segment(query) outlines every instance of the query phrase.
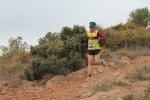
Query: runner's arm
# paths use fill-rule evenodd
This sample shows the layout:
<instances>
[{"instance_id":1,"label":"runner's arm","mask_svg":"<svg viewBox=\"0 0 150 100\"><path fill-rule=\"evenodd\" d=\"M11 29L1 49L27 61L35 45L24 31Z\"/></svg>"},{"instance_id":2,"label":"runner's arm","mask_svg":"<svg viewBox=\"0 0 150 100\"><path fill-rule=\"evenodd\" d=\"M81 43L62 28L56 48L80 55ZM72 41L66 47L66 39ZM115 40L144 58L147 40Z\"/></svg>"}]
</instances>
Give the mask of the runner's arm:
<instances>
[{"instance_id":1,"label":"runner's arm","mask_svg":"<svg viewBox=\"0 0 150 100\"><path fill-rule=\"evenodd\" d=\"M100 37L100 40L105 41L106 39L106 37L99 31L98 30L97 36Z\"/></svg>"}]
</instances>

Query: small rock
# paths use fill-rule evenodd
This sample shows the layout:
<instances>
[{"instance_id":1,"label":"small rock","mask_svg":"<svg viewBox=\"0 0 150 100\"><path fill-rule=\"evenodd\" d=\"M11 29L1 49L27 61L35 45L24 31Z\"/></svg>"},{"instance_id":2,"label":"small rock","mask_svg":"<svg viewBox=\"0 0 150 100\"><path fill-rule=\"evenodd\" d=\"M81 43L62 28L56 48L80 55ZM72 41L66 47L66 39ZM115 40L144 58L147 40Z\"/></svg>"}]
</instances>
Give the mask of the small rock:
<instances>
[{"instance_id":1,"label":"small rock","mask_svg":"<svg viewBox=\"0 0 150 100\"><path fill-rule=\"evenodd\" d=\"M9 83L3 82L3 86L7 86L8 84Z\"/></svg>"}]
</instances>

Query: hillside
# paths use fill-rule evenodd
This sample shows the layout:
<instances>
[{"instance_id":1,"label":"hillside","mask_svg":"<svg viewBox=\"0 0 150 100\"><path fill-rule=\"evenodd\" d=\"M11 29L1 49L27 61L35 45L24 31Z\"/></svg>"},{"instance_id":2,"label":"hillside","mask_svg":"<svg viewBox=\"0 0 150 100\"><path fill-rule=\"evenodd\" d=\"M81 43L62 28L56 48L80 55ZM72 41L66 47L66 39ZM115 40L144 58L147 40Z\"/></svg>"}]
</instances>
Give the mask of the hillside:
<instances>
[{"instance_id":1,"label":"hillside","mask_svg":"<svg viewBox=\"0 0 150 100\"><path fill-rule=\"evenodd\" d=\"M66 76L57 76L48 81L46 85L42 87L35 84L37 83L24 80L22 81L22 85L18 87L14 88L10 88L7 90L3 90L0 94L0 100L123 100L123 97L130 94L133 94L134 100L139 100L139 99L144 97L145 96L144 92L146 89L149 83L148 81L142 81L136 80L138 81L133 81L128 78L126 78L134 69L146 66L146 65L150 65L150 56L143 56L141 57L137 57L132 60L125 61L125 65L122 67L114 69L110 67L112 67L118 66L113 62L107 62L108 64L107 68L105 68L101 66L93 66L93 70L92 71L93 75L92 79L88 82L85 82L86 76L86 68L80 70L76 72L74 72ZM127 83L131 85L123 86L116 86L105 91L100 92L96 92L93 88L100 85L104 83L108 83L111 81L119 81Z\"/></svg>"}]
</instances>

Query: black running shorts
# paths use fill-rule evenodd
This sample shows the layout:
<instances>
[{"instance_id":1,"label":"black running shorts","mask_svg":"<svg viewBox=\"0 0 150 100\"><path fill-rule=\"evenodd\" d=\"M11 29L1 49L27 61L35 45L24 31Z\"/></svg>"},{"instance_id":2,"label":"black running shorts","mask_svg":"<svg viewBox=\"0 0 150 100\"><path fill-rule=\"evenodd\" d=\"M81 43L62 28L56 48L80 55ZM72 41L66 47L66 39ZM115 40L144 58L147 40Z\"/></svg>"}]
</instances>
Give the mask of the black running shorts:
<instances>
[{"instance_id":1,"label":"black running shorts","mask_svg":"<svg viewBox=\"0 0 150 100\"><path fill-rule=\"evenodd\" d=\"M88 54L91 55L98 55L100 53L100 49L95 49L97 50L88 50Z\"/></svg>"}]
</instances>

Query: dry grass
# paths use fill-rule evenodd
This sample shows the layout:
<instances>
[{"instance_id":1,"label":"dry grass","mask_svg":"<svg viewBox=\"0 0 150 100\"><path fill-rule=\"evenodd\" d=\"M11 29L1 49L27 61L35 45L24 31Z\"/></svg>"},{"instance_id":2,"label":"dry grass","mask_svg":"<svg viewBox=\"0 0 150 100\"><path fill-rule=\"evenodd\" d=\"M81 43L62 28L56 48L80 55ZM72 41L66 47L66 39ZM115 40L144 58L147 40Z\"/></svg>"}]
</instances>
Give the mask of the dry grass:
<instances>
[{"instance_id":1,"label":"dry grass","mask_svg":"<svg viewBox=\"0 0 150 100\"><path fill-rule=\"evenodd\" d=\"M148 66L144 66L141 68L136 69L130 74L126 75L126 79L127 78L133 81L142 80L140 81L150 80L150 65L146 65Z\"/></svg>"},{"instance_id":2,"label":"dry grass","mask_svg":"<svg viewBox=\"0 0 150 100\"><path fill-rule=\"evenodd\" d=\"M105 91L108 91L114 88L116 87L114 86L132 86L130 84L125 82L119 81L114 81L106 80L102 80L104 81L100 84L93 86L93 89L94 93Z\"/></svg>"},{"instance_id":3,"label":"dry grass","mask_svg":"<svg viewBox=\"0 0 150 100\"><path fill-rule=\"evenodd\" d=\"M55 76L51 74L47 74L43 76L43 79L39 80L39 85L42 86L46 85L47 81L51 79L51 78Z\"/></svg>"},{"instance_id":4,"label":"dry grass","mask_svg":"<svg viewBox=\"0 0 150 100\"><path fill-rule=\"evenodd\" d=\"M129 94L125 96L124 95L123 100L134 100L134 98L133 94Z\"/></svg>"},{"instance_id":5,"label":"dry grass","mask_svg":"<svg viewBox=\"0 0 150 100\"><path fill-rule=\"evenodd\" d=\"M28 52L19 52L19 53L11 58L6 60L7 59L2 59L1 57L0 62L0 91L3 91L1 90L6 89L12 87L16 87L20 85L21 85L21 80L24 79L25 79L24 74L24 70L29 63L29 62L32 57L30 53Z\"/></svg>"},{"instance_id":6,"label":"dry grass","mask_svg":"<svg viewBox=\"0 0 150 100\"><path fill-rule=\"evenodd\" d=\"M113 52L107 49L106 50L106 59L109 61L115 61L119 59L122 59L120 58L125 56L131 59L132 59L138 56L150 56L150 52L149 48L145 48L147 47L143 48L138 48L133 50L131 49L121 49L117 51Z\"/></svg>"},{"instance_id":7,"label":"dry grass","mask_svg":"<svg viewBox=\"0 0 150 100\"><path fill-rule=\"evenodd\" d=\"M150 100L150 83L145 91L145 96L143 100Z\"/></svg>"},{"instance_id":8,"label":"dry grass","mask_svg":"<svg viewBox=\"0 0 150 100\"><path fill-rule=\"evenodd\" d=\"M1 92L4 88L7 89L5 88L15 87L19 87L17 86L21 85L21 80L24 79L25 79L24 76L24 71L25 65L18 63L18 64L11 66L12 65L8 66L9 65L5 66L4 65L0 67L0 77L1 83L0 81L0 86Z\"/></svg>"},{"instance_id":9,"label":"dry grass","mask_svg":"<svg viewBox=\"0 0 150 100\"><path fill-rule=\"evenodd\" d=\"M134 49L121 49L117 51L113 52L108 49L105 49L106 52L105 53L106 57L104 59L108 62L113 62L118 66L113 67L115 66L110 66L110 68L115 69L125 66L127 63L126 63L122 61L122 57L126 57L130 59L133 59L139 56L150 56L150 52L149 48L144 47L146 48L138 48L137 46L137 48L133 50Z\"/></svg>"},{"instance_id":10,"label":"dry grass","mask_svg":"<svg viewBox=\"0 0 150 100\"><path fill-rule=\"evenodd\" d=\"M115 70L116 69L121 67L125 65L124 61L123 63L121 59L122 56L119 56L115 53L117 52L112 52L109 50L108 49L106 55L107 55L105 59L106 59L106 62L113 62L118 66L109 66L110 68Z\"/></svg>"},{"instance_id":11,"label":"dry grass","mask_svg":"<svg viewBox=\"0 0 150 100\"><path fill-rule=\"evenodd\" d=\"M130 58L131 59L132 59L138 56L150 56L150 52L149 48L145 48L147 47L143 48L138 48L133 50L131 49L122 49L115 52L113 53L117 55L118 58L119 56L119 58L123 56L126 56Z\"/></svg>"},{"instance_id":12,"label":"dry grass","mask_svg":"<svg viewBox=\"0 0 150 100\"><path fill-rule=\"evenodd\" d=\"M99 92L106 91L110 90L112 88L112 84L108 83L110 84L106 83L108 84L104 83L100 85L96 85L93 87L93 91L96 93Z\"/></svg>"}]
</instances>

